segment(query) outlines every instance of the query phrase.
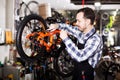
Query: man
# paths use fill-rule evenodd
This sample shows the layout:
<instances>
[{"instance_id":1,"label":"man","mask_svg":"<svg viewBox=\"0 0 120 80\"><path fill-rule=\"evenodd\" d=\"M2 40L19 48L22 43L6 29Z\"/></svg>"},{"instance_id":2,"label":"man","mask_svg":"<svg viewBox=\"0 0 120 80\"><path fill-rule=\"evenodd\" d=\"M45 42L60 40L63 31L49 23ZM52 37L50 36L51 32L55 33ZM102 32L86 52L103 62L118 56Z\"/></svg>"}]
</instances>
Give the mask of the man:
<instances>
[{"instance_id":1,"label":"man","mask_svg":"<svg viewBox=\"0 0 120 80\"><path fill-rule=\"evenodd\" d=\"M95 15L94 11L90 8L86 7L86 8L79 9L77 12L76 19L76 26L73 27L73 26L61 23L59 24L51 24L49 29L57 29L57 28L61 30L60 35L60 37L63 41L66 47L66 49L68 53L75 61L75 66L73 75L73 79L71 80L94 80L94 70L95 66L100 59L100 58L102 54L103 43L101 42L103 42L101 37L98 33L97 34L95 29L94 27ZM76 45L68 36L68 34L72 35L77 38L78 43Z\"/></svg>"}]
</instances>

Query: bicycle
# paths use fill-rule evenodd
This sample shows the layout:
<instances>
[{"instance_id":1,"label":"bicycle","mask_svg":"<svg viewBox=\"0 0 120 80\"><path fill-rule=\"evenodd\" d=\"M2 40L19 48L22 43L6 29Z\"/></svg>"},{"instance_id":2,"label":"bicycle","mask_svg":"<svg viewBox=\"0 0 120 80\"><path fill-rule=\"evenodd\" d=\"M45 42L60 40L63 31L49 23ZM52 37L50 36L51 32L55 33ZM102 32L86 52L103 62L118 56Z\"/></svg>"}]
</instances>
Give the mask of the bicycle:
<instances>
[{"instance_id":1,"label":"bicycle","mask_svg":"<svg viewBox=\"0 0 120 80\"><path fill-rule=\"evenodd\" d=\"M19 26L21 22L24 18L24 17L29 15L32 14L37 14L38 16L39 12L38 7L39 7L39 3L36 1L30 1L27 3L26 4L23 0L20 4L19 2L19 6L17 5L15 12L15 22L16 30L20 29L19 28ZM34 5L35 9L33 7ZM17 4L18 4L18 3L17 2Z\"/></svg>"},{"instance_id":2,"label":"bicycle","mask_svg":"<svg viewBox=\"0 0 120 80\"><path fill-rule=\"evenodd\" d=\"M19 54L24 61L30 64L31 63L36 63L34 62L39 61L41 62L42 59L42 64L45 64L46 66L45 71L50 70L50 73L52 70L54 74L55 72L55 76L60 77L60 76L64 77L68 77L72 75L74 64L73 66L73 62L71 58L68 54L66 50L64 45L59 37L59 32L61 31L57 30L52 32L49 32L47 29L49 24L56 22L64 22L64 17L56 11L52 10L54 14L53 13L53 17L50 17L45 20L40 16L35 14L32 14L24 17L19 26L19 30L17 31L16 40L16 46ZM52 59L52 61L50 61L50 64L48 59ZM54 66L49 66L51 63ZM60 78L58 79L60 80ZM40 42L42 43L39 43Z\"/></svg>"},{"instance_id":3,"label":"bicycle","mask_svg":"<svg viewBox=\"0 0 120 80\"><path fill-rule=\"evenodd\" d=\"M102 57L100 61L98 63L95 70L96 72L96 73L100 79L105 80L116 80L118 76L117 75L119 72L120 74L120 56L116 49L114 47L110 47L108 50L108 54ZM103 75L104 74L106 75Z\"/></svg>"}]
</instances>

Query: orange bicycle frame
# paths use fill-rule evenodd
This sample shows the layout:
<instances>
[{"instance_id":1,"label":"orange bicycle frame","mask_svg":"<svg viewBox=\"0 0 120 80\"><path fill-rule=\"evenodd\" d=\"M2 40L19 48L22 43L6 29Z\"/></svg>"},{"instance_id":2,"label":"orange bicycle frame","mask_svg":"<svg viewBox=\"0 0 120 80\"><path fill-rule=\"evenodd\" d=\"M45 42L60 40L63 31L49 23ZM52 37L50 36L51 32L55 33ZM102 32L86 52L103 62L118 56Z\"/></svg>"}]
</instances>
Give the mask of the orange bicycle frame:
<instances>
[{"instance_id":1,"label":"orange bicycle frame","mask_svg":"<svg viewBox=\"0 0 120 80\"><path fill-rule=\"evenodd\" d=\"M26 38L29 39L31 38L29 37L36 35L34 34L38 34L37 41L39 41L40 45L45 46L47 51L50 51L52 45L55 44L54 41L54 36L55 34L59 34L60 32L60 30L53 30L55 31L47 32L35 32L27 35ZM43 39L46 37L49 37L49 42L47 42ZM57 41L59 44L61 41L60 37Z\"/></svg>"}]
</instances>

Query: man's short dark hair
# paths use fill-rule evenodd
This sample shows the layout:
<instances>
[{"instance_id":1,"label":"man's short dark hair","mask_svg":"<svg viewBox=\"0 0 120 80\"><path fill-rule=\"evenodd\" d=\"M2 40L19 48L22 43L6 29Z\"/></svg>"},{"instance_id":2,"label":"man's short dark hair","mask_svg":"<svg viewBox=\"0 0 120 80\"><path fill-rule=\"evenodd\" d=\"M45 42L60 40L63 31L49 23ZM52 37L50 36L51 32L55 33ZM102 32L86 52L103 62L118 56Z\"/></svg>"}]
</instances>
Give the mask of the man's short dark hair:
<instances>
[{"instance_id":1,"label":"man's short dark hair","mask_svg":"<svg viewBox=\"0 0 120 80\"><path fill-rule=\"evenodd\" d=\"M82 12L84 13L84 17L91 20L91 24L93 25L95 20L95 14L93 10L91 8L85 7L86 8L79 9L77 12L77 13Z\"/></svg>"}]
</instances>

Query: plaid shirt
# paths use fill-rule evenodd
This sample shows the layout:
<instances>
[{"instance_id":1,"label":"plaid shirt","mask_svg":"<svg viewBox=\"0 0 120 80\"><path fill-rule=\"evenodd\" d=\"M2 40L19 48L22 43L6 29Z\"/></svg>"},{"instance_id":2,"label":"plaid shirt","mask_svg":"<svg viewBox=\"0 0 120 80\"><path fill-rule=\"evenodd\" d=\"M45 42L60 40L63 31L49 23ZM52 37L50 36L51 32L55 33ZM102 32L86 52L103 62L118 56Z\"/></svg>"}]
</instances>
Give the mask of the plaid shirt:
<instances>
[{"instance_id":1,"label":"plaid shirt","mask_svg":"<svg viewBox=\"0 0 120 80\"><path fill-rule=\"evenodd\" d=\"M61 29L65 30L70 34L77 38L78 42L84 44L85 44L85 45L84 49L78 49L78 45L77 47L74 42L68 37L63 40L64 44L66 45L66 49L67 49L69 55L74 59L79 62L81 62L85 60L88 60L88 63L94 68L98 61L99 60L100 60L102 53L103 44L102 37L98 34L97 33L93 34L95 32L95 28L94 28L89 32L87 34L83 34L78 28L78 27L73 26L75 27L65 24L59 24L59 29Z\"/></svg>"}]
</instances>

